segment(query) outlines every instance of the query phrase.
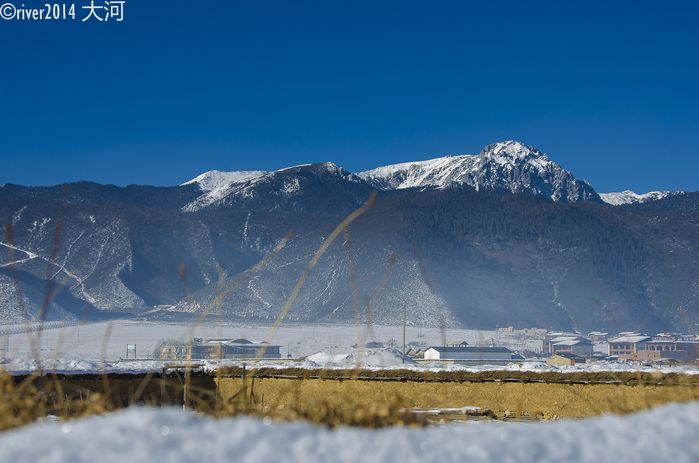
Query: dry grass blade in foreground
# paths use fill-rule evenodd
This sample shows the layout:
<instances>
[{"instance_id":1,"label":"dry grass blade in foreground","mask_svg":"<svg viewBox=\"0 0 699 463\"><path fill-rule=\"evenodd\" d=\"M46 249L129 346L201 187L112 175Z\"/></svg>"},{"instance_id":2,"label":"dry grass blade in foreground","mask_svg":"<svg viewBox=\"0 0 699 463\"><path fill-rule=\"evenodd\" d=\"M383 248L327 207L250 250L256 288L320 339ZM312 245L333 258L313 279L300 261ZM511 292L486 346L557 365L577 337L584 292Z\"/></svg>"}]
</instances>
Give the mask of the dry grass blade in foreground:
<instances>
[{"instance_id":1,"label":"dry grass blade in foreground","mask_svg":"<svg viewBox=\"0 0 699 463\"><path fill-rule=\"evenodd\" d=\"M376 200L377 194L373 191L366 203L354 211L339 223L327 238L323 242L311 259L292 290L285 303L279 312L273 325L269 332L266 341L271 342L278 329L282 323L300 292L304 284L307 277L330 246L337 238L348 226L372 207ZM263 347L258 355L258 360L265 356L266 351Z\"/></svg>"}]
</instances>

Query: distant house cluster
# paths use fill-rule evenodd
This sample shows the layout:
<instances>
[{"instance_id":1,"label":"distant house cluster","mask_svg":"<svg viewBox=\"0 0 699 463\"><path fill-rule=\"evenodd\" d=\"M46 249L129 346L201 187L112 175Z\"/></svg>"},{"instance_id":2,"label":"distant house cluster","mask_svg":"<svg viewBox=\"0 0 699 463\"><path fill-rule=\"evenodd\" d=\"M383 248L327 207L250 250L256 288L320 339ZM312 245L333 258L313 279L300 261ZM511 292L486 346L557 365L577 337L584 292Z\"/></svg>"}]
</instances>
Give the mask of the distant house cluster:
<instances>
[{"instance_id":1,"label":"distant house cluster","mask_svg":"<svg viewBox=\"0 0 699 463\"><path fill-rule=\"evenodd\" d=\"M271 359L281 359L280 346L276 345L272 345L266 342L253 342L246 339L209 339L205 341L200 338L195 338L189 343L177 343L161 345L159 349L159 357L162 359L185 360L193 359L197 360L210 359L254 359L258 358Z\"/></svg>"},{"instance_id":2,"label":"distant house cluster","mask_svg":"<svg viewBox=\"0 0 699 463\"><path fill-rule=\"evenodd\" d=\"M612 336L604 332L590 332L586 337L576 333L552 332L546 335L544 341L544 352L549 355L547 362L551 364L561 365L581 363L597 358L614 359L621 361L635 361L676 363L680 362L687 363L696 362L699 358L699 339L694 335L671 333L660 333L653 336L635 332L622 332Z\"/></svg>"},{"instance_id":3,"label":"distant house cluster","mask_svg":"<svg viewBox=\"0 0 699 463\"><path fill-rule=\"evenodd\" d=\"M609 340L609 355L617 356L621 360L644 361L652 361L673 360L679 362L695 362L699 357L699 339L693 336L665 333L661 333L654 336L649 336L637 333L622 333L619 337Z\"/></svg>"}]
</instances>

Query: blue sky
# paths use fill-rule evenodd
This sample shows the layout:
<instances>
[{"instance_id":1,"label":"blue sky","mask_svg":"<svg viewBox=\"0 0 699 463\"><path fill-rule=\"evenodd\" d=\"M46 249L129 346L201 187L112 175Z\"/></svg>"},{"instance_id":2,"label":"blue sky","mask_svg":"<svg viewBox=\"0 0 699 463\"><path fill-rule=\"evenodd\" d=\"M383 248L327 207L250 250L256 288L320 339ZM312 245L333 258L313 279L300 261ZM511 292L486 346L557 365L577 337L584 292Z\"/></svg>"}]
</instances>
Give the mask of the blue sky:
<instances>
[{"instance_id":1,"label":"blue sky","mask_svg":"<svg viewBox=\"0 0 699 463\"><path fill-rule=\"evenodd\" d=\"M218 2L127 0L123 23L0 21L0 92L0 181L39 186L81 180L118 184L177 184L207 170L275 169L295 164L330 160L354 172L385 164L459 153L475 153L490 142L514 138L539 148L599 191L669 189L699 190L699 35L697 2L488 2L408 1L384 2L224 1ZM44 3L24 0L26 6Z\"/></svg>"}]
</instances>

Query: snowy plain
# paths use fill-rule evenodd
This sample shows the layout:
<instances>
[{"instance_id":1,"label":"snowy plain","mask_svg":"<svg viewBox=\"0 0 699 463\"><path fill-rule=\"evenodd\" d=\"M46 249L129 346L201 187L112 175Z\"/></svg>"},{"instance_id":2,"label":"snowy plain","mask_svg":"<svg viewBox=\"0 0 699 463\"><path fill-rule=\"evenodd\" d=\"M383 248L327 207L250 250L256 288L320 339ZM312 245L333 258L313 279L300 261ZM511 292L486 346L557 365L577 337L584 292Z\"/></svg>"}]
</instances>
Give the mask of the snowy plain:
<instances>
[{"instance_id":1,"label":"snowy plain","mask_svg":"<svg viewBox=\"0 0 699 463\"><path fill-rule=\"evenodd\" d=\"M185 341L191 337L212 338L245 338L255 341L268 339L271 326L262 324L225 323L193 325L189 323L122 320L82 325L76 325L17 334L1 334L6 325L0 328L0 368L19 374L39 369L61 372L102 372L107 371L136 372L159 371L168 362L153 360L153 352L160 341L166 339ZM508 365L491 365L469 366L444 363L417 365L411 362L403 363L399 352L403 328L398 326L374 325L369 333L365 326L358 330L354 325L317 325L283 324L271 339L272 343L280 345L283 359L291 352L292 360L268 362L261 361L259 366L318 368L351 368L358 365L371 369L412 369L481 371L486 370L531 371L633 371L678 372L699 375L699 368L689 365L654 367L611 362L569 367L552 367L540 361L514 362ZM406 342L416 341L428 345L442 345L445 340L450 343L466 341L471 345L482 346L493 344L505 346L517 351L525 350L536 351L542 349L542 340L520 334L494 331L406 327ZM370 349L356 348L370 341L391 342L398 344L394 349ZM214 369L221 366L241 365L243 361L201 361L204 369ZM126 344L136 344L138 360L126 359Z\"/></svg>"},{"instance_id":2,"label":"snowy plain","mask_svg":"<svg viewBox=\"0 0 699 463\"><path fill-rule=\"evenodd\" d=\"M160 341L164 339L185 341L191 337L210 338L244 338L254 341L268 340L273 344L280 345L283 358L289 353L294 358L304 357L319 352L342 354L354 352L353 346L357 344L362 346L369 341L380 341L386 343L392 340L397 344L402 342L402 326L374 325L369 333L365 327L358 328L353 325L336 325L324 324L308 325L288 323L282 325L272 337L269 324L228 323L209 323L159 322L123 320L82 325L76 325L18 334L0 335L0 348L8 358L33 358L32 341L43 359L76 359L92 361L106 360L113 361L126 357L126 344L137 344L137 358L150 357ZM472 345L487 345L495 343L517 349L541 350L541 340L506 335L493 331L407 327L406 341L420 341L428 345L443 345L442 338L450 342L460 342L465 340Z\"/></svg>"},{"instance_id":3,"label":"snowy plain","mask_svg":"<svg viewBox=\"0 0 699 463\"><path fill-rule=\"evenodd\" d=\"M209 462L357 462L450 462L454 461L483 462L639 462L643 461L684 463L699 462L699 402L682 405L671 405L631 415L533 423L478 421L419 429L398 427L375 430L341 427L333 430L304 423L283 423L253 418L229 418L217 420L176 409L131 408L124 411L75 421L38 423L0 434L0 461L17 463L32 462L54 463L135 462L161 461L170 463Z\"/></svg>"}]
</instances>

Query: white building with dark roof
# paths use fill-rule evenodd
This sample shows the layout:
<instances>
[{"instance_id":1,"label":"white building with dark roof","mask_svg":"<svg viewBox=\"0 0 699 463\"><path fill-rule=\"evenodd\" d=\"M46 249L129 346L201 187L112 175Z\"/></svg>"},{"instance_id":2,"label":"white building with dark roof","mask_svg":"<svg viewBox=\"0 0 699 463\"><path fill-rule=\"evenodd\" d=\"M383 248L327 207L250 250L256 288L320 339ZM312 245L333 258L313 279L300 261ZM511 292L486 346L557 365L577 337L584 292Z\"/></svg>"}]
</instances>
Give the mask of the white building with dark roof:
<instances>
[{"instance_id":1,"label":"white building with dark roof","mask_svg":"<svg viewBox=\"0 0 699 463\"><path fill-rule=\"evenodd\" d=\"M434 346L427 349L424 354L424 360L443 360L464 363L480 364L489 363L499 364L506 363L513 361L522 360L522 357L505 347L485 347L463 346Z\"/></svg>"}]
</instances>

